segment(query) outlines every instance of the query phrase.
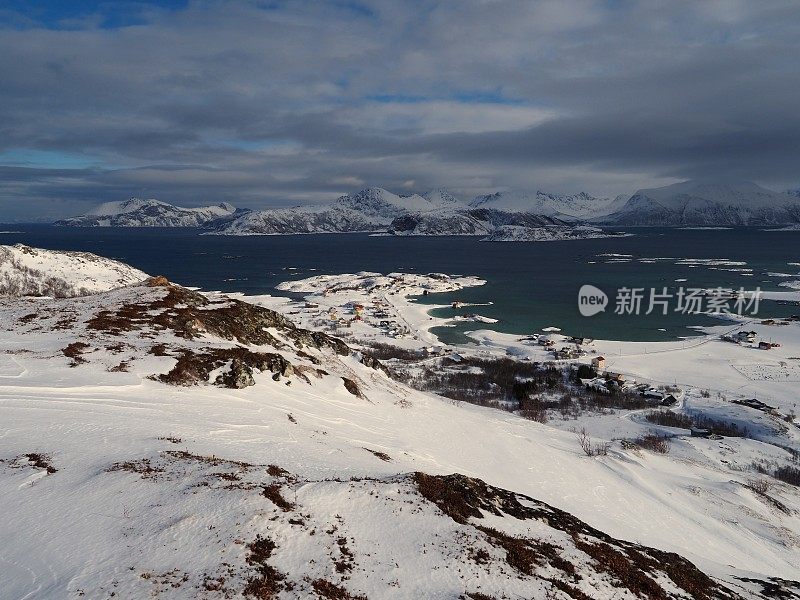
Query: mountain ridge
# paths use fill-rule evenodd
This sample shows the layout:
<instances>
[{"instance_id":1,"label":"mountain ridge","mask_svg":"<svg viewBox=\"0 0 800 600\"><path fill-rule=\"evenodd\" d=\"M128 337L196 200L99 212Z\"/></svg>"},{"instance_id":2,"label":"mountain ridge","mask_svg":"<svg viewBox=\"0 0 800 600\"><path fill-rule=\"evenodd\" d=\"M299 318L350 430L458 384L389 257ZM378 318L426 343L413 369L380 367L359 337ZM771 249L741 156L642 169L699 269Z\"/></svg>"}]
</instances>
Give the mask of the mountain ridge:
<instances>
[{"instance_id":1,"label":"mountain ridge","mask_svg":"<svg viewBox=\"0 0 800 600\"><path fill-rule=\"evenodd\" d=\"M226 221L241 215L245 212L225 202L219 204L200 207L180 207L155 199L142 199L133 197L127 200L102 203L85 214L56 221L54 225L77 227L201 227L218 226Z\"/></svg>"},{"instance_id":2,"label":"mountain ridge","mask_svg":"<svg viewBox=\"0 0 800 600\"><path fill-rule=\"evenodd\" d=\"M607 216L594 220L599 223L627 226L729 226L752 225L786 225L800 222L800 200L787 194L774 192L751 182L720 182L700 180L692 180L658 188L642 189L633 194L620 210Z\"/></svg>"}]
</instances>

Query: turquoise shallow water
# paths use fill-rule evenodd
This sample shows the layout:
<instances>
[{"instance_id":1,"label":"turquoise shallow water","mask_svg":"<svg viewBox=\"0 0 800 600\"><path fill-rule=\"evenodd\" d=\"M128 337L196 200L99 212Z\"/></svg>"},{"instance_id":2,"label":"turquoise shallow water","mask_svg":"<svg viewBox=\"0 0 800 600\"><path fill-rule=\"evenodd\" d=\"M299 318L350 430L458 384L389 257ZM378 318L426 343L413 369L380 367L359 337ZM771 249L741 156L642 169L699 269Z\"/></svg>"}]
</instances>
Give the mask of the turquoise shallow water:
<instances>
[{"instance_id":1,"label":"turquoise shallow water","mask_svg":"<svg viewBox=\"0 0 800 600\"><path fill-rule=\"evenodd\" d=\"M545 326L559 326L567 333L606 338L649 341L671 339L696 333L687 326L719 323L711 317L676 314L641 316L613 315L613 308L590 318L579 316L576 293L583 284L594 284L613 297L621 286L648 288L709 287L725 286L782 290L778 282L800 280L800 261L800 232L765 232L752 228L721 230L632 229L636 235L622 238L540 243L483 243L474 238L400 238L360 234L238 237L204 236L194 229L83 229L14 224L0 228L19 232L0 234L0 244L21 242L45 248L83 250L122 260L153 274L163 274L174 281L208 290L239 291L250 294L277 293L274 288L279 282L318 274L369 271L439 272L476 275L487 280L487 285L447 294L437 294L417 299L424 304L448 304L456 299L489 306L436 309L442 317L473 312L498 320L497 324L465 323L435 331L445 342L462 341L464 330L488 328L520 334L540 331ZM800 306L763 302L761 315L780 316L800 313ZM723 259L747 263L742 265L675 264L682 259ZM600 254L625 254L633 258L604 257ZM668 258L673 259L646 263L639 259ZM783 273L797 277L775 277L767 273ZM726 269L752 269L748 273Z\"/></svg>"}]
</instances>

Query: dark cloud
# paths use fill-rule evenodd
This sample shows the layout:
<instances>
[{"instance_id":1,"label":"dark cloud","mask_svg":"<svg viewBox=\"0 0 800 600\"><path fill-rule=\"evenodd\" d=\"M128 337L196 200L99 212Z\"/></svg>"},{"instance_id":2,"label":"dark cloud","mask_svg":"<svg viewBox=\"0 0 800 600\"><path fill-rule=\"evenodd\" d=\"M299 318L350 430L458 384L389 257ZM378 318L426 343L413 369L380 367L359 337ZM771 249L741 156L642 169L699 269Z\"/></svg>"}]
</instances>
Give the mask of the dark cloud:
<instances>
[{"instance_id":1,"label":"dark cloud","mask_svg":"<svg viewBox=\"0 0 800 600\"><path fill-rule=\"evenodd\" d=\"M800 183L800 118L795 107L800 106L800 6L795 2L708 1L704 2L475 1L234 3L200 0L163 9L134 10L129 2L116 17L106 2L103 14L71 15L68 21L18 8L2 13L0 41L0 166L0 220L60 216L102 201L142 194L184 204L224 201L255 207L327 200L361 185L381 185L401 192L445 185L467 196L505 187L614 194L691 177L746 178L779 189Z\"/></svg>"}]
</instances>

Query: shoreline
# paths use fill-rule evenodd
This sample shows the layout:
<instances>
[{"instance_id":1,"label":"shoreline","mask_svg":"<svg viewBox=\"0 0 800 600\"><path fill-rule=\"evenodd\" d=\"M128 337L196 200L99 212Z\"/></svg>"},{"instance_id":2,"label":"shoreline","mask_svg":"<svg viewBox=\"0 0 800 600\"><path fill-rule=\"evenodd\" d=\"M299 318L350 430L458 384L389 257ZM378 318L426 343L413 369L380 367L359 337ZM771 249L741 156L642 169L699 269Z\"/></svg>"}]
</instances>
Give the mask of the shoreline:
<instances>
[{"instance_id":1,"label":"shoreline","mask_svg":"<svg viewBox=\"0 0 800 600\"><path fill-rule=\"evenodd\" d=\"M682 385L688 388L713 390L721 396L740 397L756 395L784 407L793 406L795 401L791 386L794 381L800 382L800 357L800 326L789 318L738 318L727 316L715 325L694 327L699 335L664 341L638 341L595 339L578 346L577 355L569 358L556 358L552 350L576 346L574 340L557 326L526 334L509 333L478 327L465 332L471 343L445 343L432 329L451 326L463 321L431 315L430 311L447 308L447 304L418 304L416 298L487 284L483 279L432 273L427 275L396 273L386 275L363 272L354 274L324 275L280 283L278 290L304 294L303 302L279 296L244 297L271 307L281 306L290 318L299 319L304 326L320 328L362 346L387 344L440 356L457 354L561 364L589 364L594 357L605 357L605 371L625 374L636 381L653 385ZM770 351L759 349L758 344L740 345L723 341L723 337L744 329L755 331L758 339L781 344ZM769 299L799 299L799 292L764 292ZM539 343L540 338L549 338L552 343L546 346ZM474 314L476 326L485 318Z\"/></svg>"}]
</instances>

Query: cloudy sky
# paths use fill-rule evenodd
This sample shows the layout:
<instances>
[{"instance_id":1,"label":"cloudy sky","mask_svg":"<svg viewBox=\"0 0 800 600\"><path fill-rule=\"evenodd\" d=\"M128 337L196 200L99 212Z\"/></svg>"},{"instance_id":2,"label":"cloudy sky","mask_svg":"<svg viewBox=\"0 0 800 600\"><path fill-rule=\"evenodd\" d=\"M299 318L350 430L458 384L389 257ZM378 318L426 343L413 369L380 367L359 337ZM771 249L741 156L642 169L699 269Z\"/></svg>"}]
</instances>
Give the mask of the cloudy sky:
<instances>
[{"instance_id":1,"label":"cloudy sky","mask_svg":"<svg viewBox=\"0 0 800 600\"><path fill-rule=\"evenodd\" d=\"M339 194L369 186L382 186L399 193L444 186L465 197L505 188L610 195L695 177L749 179L778 190L800 185L800 3L795 1L520 1L480 0L270 1L3 1L0 5L0 221L46 219L82 212L98 202L142 195L189 206L224 201L253 208L333 200Z\"/></svg>"}]
</instances>

